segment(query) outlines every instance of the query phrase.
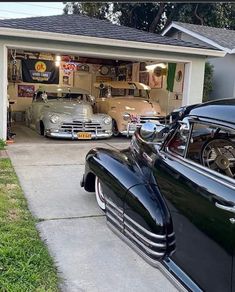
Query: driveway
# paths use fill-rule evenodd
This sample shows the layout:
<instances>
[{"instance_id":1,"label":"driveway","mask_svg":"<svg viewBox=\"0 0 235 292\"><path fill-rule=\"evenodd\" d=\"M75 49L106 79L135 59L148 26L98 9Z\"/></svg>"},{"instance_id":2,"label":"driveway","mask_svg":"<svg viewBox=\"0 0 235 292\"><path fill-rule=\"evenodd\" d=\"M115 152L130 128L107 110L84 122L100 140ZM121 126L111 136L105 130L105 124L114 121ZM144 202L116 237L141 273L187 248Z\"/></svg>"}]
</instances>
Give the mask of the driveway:
<instances>
[{"instance_id":1,"label":"driveway","mask_svg":"<svg viewBox=\"0 0 235 292\"><path fill-rule=\"evenodd\" d=\"M159 270L150 266L110 230L106 225L104 215L97 206L94 194L85 192L80 186L80 180L83 174L85 157L88 150L94 147L104 147L121 149L129 146L129 140L125 138L115 138L110 140L94 141L60 141L43 138L24 126L18 126L15 130L17 134L15 144L8 146L8 152L16 171L28 202L30 209L34 216L40 220L37 226L50 251L58 268L62 282L61 287L63 291L75 292L80 291L99 292L122 291L144 292L153 291L167 291L171 292L178 291Z\"/></svg>"}]
</instances>

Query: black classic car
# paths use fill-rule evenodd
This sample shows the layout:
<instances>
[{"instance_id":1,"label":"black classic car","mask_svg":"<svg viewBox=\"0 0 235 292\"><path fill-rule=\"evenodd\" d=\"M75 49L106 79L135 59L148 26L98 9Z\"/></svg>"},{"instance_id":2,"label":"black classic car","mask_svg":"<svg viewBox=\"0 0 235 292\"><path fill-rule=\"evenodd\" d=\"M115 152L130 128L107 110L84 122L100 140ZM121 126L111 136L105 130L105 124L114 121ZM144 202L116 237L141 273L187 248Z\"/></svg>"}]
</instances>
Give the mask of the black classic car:
<instances>
[{"instance_id":1,"label":"black classic car","mask_svg":"<svg viewBox=\"0 0 235 292\"><path fill-rule=\"evenodd\" d=\"M97 148L92 150L87 154L85 173L81 183L88 192L95 192L98 204L105 212L108 226L151 264L162 269L180 288L191 291L211 291L216 292L235 291L235 179L235 99L224 99L193 106L181 119L165 127L147 122L136 130L129 148L121 151Z\"/></svg>"}]
</instances>

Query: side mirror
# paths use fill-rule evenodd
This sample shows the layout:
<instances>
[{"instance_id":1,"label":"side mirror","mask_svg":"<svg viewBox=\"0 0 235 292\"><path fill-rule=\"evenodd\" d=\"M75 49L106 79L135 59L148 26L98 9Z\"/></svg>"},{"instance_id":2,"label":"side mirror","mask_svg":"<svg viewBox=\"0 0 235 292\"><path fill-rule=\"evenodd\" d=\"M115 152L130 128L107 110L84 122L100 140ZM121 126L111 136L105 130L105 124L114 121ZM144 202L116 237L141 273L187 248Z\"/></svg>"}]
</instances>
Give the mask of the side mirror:
<instances>
[{"instance_id":1,"label":"side mirror","mask_svg":"<svg viewBox=\"0 0 235 292\"><path fill-rule=\"evenodd\" d=\"M169 128L163 125L159 124L155 124L151 122L145 122L141 127L140 131L140 135L142 139L148 142L152 142L154 140L155 142L159 142L163 141L164 138L167 133L168 133L169 129Z\"/></svg>"}]
</instances>

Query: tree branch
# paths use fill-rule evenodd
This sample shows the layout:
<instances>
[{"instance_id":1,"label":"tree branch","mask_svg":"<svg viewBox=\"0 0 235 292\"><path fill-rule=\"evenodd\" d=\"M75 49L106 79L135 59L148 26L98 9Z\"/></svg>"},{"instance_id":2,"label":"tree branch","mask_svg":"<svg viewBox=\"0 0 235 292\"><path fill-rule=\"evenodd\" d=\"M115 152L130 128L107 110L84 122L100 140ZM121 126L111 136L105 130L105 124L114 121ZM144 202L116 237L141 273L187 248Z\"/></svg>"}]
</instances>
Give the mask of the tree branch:
<instances>
[{"instance_id":1,"label":"tree branch","mask_svg":"<svg viewBox=\"0 0 235 292\"><path fill-rule=\"evenodd\" d=\"M165 7L165 3L160 3L159 9L157 14L153 20L149 28L149 32L150 32L154 33L156 29L158 22L159 24L159 20L160 20Z\"/></svg>"}]
</instances>

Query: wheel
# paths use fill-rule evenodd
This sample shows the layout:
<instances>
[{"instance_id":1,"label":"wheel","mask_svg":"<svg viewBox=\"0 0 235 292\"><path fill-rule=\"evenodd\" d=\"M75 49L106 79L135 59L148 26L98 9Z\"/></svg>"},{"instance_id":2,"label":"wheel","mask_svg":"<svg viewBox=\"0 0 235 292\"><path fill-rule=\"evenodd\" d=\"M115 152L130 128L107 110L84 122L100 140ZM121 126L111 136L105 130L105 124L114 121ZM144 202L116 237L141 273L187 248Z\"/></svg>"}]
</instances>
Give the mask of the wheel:
<instances>
[{"instance_id":1,"label":"wheel","mask_svg":"<svg viewBox=\"0 0 235 292\"><path fill-rule=\"evenodd\" d=\"M112 120L112 131L114 136L116 137L120 135L120 133L118 129L117 124L115 120Z\"/></svg>"},{"instance_id":2,"label":"wheel","mask_svg":"<svg viewBox=\"0 0 235 292\"><path fill-rule=\"evenodd\" d=\"M230 177L234 178L235 174L235 148L233 143L228 140L224 139L214 139L205 144L205 145L202 150L201 160L203 165L213 170L217 171Z\"/></svg>"},{"instance_id":3,"label":"wheel","mask_svg":"<svg viewBox=\"0 0 235 292\"><path fill-rule=\"evenodd\" d=\"M46 134L45 127L42 121L40 123L40 135L45 136L43 137L48 138L48 136Z\"/></svg>"},{"instance_id":4,"label":"wheel","mask_svg":"<svg viewBox=\"0 0 235 292\"><path fill-rule=\"evenodd\" d=\"M103 192L101 185L100 179L96 176L95 183L95 190L96 200L98 204L99 207L104 211L105 211L105 200Z\"/></svg>"}]
</instances>

